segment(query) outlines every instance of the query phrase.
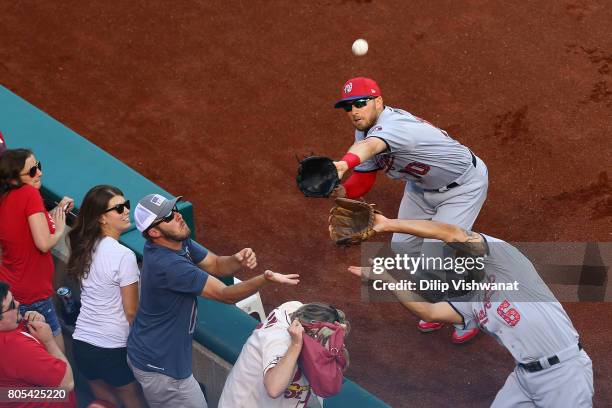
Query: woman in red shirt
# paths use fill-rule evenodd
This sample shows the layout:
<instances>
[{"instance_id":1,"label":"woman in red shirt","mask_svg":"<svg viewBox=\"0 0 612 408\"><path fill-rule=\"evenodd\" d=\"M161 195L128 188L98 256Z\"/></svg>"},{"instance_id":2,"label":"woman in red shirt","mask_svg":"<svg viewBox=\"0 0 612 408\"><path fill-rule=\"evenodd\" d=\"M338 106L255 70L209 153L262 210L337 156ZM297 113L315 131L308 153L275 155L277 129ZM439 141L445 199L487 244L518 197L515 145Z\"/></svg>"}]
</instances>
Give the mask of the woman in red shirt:
<instances>
[{"instance_id":1,"label":"woman in red shirt","mask_svg":"<svg viewBox=\"0 0 612 408\"><path fill-rule=\"evenodd\" d=\"M14 296L20 303L20 314L32 310L41 313L50 326L58 346L64 351L64 344L60 326L52 300L54 289L52 284L54 265L50 250L56 245L65 229L65 212L73 208L73 200L65 196L51 213L46 211L40 191L42 174L41 164L29 149L8 149L0 157L0 246L2 250L2 263L0 267L0 279L10 284Z\"/></svg>"}]
</instances>

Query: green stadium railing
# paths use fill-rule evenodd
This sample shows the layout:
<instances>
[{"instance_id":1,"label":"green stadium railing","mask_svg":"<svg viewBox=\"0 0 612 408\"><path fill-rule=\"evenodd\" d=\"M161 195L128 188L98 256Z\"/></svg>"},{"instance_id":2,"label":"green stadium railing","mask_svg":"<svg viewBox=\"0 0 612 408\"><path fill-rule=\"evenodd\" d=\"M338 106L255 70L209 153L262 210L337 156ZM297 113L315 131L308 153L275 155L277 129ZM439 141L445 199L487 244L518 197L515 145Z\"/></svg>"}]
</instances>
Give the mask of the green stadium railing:
<instances>
[{"instance_id":1,"label":"green stadium railing","mask_svg":"<svg viewBox=\"0 0 612 408\"><path fill-rule=\"evenodd\" d=\"M0 129L9 148L31 148L36 156L43 164L44 171L42 192L45 198L57 201L64 196L75 198L75 208L79 208L86 192L93 186L99 184L115 185L123 191L127 199L134 203L147 194L156 193L169 197L173 196L122 162L4 87L0 86ZM229 363L234 364L246 340L254 329L257 321L233 305L228 305L206 299L200 298L198 302L198 323L194 339ZM347 378L340 394L325 400L324 408L365 407L388 407L386 404ZM121 243L132 249L141 260L145 240L134 226L121 236ZM195 228L193 207L190 202L182 201L178 208L195 235Z\"/></svg>"}]
</instances>

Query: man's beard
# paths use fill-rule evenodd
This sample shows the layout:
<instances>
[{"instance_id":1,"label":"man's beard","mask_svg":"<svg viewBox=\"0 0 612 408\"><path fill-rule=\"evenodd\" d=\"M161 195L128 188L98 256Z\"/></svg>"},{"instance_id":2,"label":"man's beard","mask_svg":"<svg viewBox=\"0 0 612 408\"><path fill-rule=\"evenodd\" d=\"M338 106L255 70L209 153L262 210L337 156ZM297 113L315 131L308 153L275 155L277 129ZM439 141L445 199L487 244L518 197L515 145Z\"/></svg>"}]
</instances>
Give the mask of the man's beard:
<instances>
[{"instance_id":1,"label":"man's beard","mask_svg":"<svg viewBox=\"0 0 612 408\"><path fill-rule=\"evenodd\" d=\"M372 124L368 122L369 123L363 124L358 126L354 124L354 128L365 133L372 127Z\"/></svg>"},{"instance_id":2,"label":"man's beard","mask_svg":"<svg viewBox=\"0 0 612 408\"><path fill-rule=\"evenodd\" d=\"M180 233L171 233L160 230L162 229L159 230L163 237L169 240L177 242L181 242L189 238L191 231L187 225L186 228L186 232L182 234Z\"/></svg>"}]
</instances>

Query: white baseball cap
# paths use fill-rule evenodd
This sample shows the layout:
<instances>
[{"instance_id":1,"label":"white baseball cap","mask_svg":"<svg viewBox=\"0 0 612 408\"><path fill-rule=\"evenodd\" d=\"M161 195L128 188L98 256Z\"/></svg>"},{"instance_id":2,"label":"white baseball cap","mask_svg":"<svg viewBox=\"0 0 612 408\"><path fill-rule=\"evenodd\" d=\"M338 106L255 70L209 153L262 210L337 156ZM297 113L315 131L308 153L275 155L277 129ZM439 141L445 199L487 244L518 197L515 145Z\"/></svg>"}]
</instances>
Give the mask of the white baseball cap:
<instances>
[{"instance_id":1,"label":"white baseball cap","mask_svg":"<svg viewBox=\"0 0 612 408\"><path fill-rule=\"evenodd\" d=\"M182 196L179 196L172 199L168 199L161 195L157 194L149 194L141 199L138 203L134 211L134 216L136 227L141 233L151 226L154 222L163 218L169 215L178 201L182 200Z\"/></svg>"}]
</instances>

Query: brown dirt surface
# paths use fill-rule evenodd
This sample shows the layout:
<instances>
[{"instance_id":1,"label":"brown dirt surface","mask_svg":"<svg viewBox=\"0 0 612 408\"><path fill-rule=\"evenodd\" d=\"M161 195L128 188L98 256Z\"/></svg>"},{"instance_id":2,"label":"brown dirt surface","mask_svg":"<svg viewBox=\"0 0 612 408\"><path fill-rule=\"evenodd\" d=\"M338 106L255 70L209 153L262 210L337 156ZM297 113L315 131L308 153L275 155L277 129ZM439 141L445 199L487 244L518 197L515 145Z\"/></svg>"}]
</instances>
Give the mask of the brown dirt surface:
<instances>
[{"instance_id":1,"label":"brown dirt surface","mask_svg":"<svg viewBox=\"0 0 612 408\"><path fill-rule=\"evenodd\" d=\"M285 300L327 301L346 311L354 326L349 342L353 362L347 375L395 407L488 406L514 365L511 356L486 335L458 348L450 343L450 328L427 336L415 332L416 319L396 303L362 304L359 283L345 272L345 266L359 262L359 249L336 249L325 234L329 201L304 199L295 186L296 155L321 154L339 158L352 142L352 130L343 113L331 108L345 79L362 74L377 79L388 105L404 108L440 126L471 148L489 165L490 195L474 229L511 241L612 241L611 157L612 69L612 8L607 0L511 1L471 0L462 1L332 0L258 2L189 0L174 2L133 0L121 2L64 0L60 2L0 1L0 82L174 194L182 194L196 206L198 239L217 253L227 254L249 245L255 249L262 267L301 274L303 280L297 289L266 288L262 294L267 310ZM596 406L612 406L612 367L609 356L609 339L612 332L611 303L576 303L565 305L595 366ZM367 198L388 214L396 214L404 184L381 177ZM349 49L356 38L367 38L371 49L366 57L354 57Z\"/></svg>"}]
</instances>

